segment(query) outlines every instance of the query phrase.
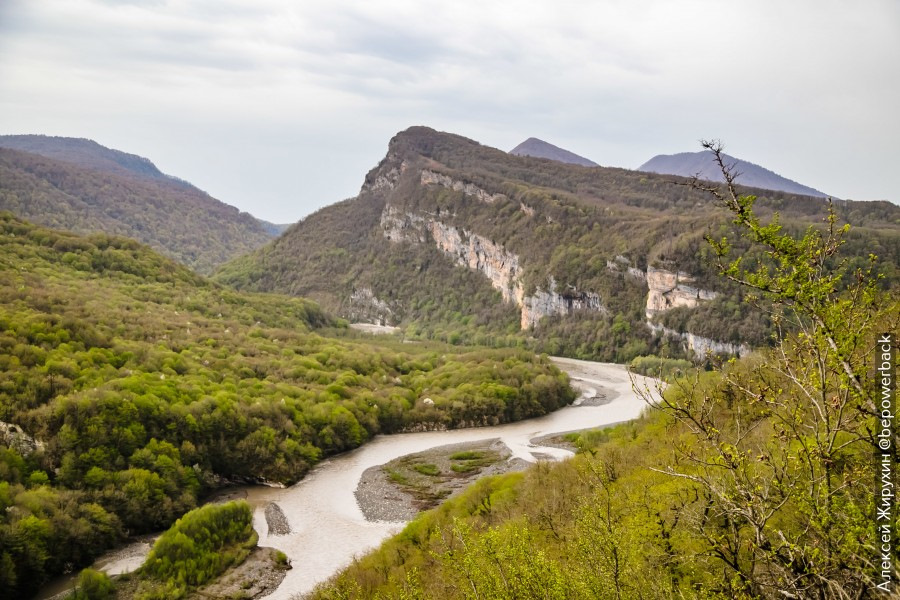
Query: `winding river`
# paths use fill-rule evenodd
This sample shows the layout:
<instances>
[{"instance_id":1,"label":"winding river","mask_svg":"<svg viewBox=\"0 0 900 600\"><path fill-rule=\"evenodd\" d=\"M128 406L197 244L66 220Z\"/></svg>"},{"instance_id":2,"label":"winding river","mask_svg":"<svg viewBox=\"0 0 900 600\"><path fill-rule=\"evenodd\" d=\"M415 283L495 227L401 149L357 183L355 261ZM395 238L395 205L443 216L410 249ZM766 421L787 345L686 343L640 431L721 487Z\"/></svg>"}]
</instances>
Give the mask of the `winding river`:
<instances>
[{"instance_id":1,"label":"winding river","mask_svg":"<svg viewBox=\"0 0 900 600\"><path fill-rule=\"evenodd\" d=\"M443 445L500 438L510 449L513 456L532 462L538 457L566 458L571 452L551 447L535 446L531 440L545 435L606 425L636 418L646 406L645 401L634 392L629 374L620 365L554 358L555 365L568 373L573 384L582 393L575 404L540 418L491 427L378 436L360 448L323 461L300 482L288 488L246 487L247 499L254 508L254 525L259 534L259 545L275 547L287 554L293 566L278 589L265 600L288 600L308 591L352 561L353 557L379 545L384 539L400 531L405 523L371 522L365 519L353 494L364 470L402 456ZM143 542L121 548L100 559L96 566L112 574L134 570L149 550L149 543ZM270 535L264 514L265 507L271 502L277 503L286 515L291 531L288 535ZM56 582L55 589L47 588L37 599L49 598L63 589L66 582ZM643 387L652 381L638 377L637 385Z\"/></svg>"}]
</instances>

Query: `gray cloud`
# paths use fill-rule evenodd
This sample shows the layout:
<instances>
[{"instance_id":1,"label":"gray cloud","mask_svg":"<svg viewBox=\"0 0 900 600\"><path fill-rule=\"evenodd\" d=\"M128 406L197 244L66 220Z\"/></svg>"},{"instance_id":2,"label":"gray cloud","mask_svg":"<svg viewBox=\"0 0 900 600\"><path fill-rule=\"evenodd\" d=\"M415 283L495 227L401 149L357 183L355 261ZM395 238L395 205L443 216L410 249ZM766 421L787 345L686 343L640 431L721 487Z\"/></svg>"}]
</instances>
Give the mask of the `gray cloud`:
<instances>
[{"instance_id":1,"label":"gray cloud","mask_svg":"<svg viewBox=\"0 0 900 600\"><path fill-rule=\"evenodd\" d=\"M713 1L618 0L535 3L460 0L454 3L395 0L377 2L257 0L183 1L13 0L0 4L0 132L75 135L150 157L168 172L190 180L223 200L274 221L292 221L320 206L356 193L365 171L383 155L389 137L414 123L453 131L505 149L534 134L605 164L633 168L656 153L694 150L699 137L722 137L733 153L841 197L898 199L900 177L893 165L893 141L900 132L898 72L900 65L900 7L890 0L877 0L852 6L839 2Z\"/></svg>"}]
</instances>

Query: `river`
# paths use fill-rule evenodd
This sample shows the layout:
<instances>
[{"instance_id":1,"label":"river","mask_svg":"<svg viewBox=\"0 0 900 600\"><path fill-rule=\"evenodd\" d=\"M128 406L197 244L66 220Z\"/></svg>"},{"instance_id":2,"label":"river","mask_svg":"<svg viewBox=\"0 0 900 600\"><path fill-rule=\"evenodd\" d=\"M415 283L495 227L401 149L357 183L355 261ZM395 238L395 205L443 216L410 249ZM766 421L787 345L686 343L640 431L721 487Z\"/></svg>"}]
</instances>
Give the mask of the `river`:
<instances>
[{"instance_id":1,"label":"river","mask_svg":"<svg viewBox=\"0 0 900 600\"><path fill-rule=\"evenodd\" d=\"M545 435L606 425L636 418L647 405L633 390L630 377L623 366L562 358L553 358L558 367L568 373L573 384L582 393L575 405L561 409L543 417L492 427L378 436L358 449L322 461L302 481L288 488L246 487L247 499L254 508L254 526L259 534L259 545L275 547L287 554L293 566L278 589L265 600L288 600L308 591L352 561L353 557L379 545L384 539L400 531L405 523L372 522L365 520L353 493L364 470L405 455L444 445L498 438L510 448L513 456L532 462L536 460L535 454L563 458L572 454L559 448L534 446L530 440ZM95 566L113 574L135 569L149 550L147 542L121 548L101 558ZM277 503L286 515L292 533L285 535L270 535L263 510L271 502ZM55 582L35 599L44 600L71 586L71 580ZM590 399L605 395L605 403L598 405ZM639 378L638 385L649 384L651 380Z\"/></svg>"}]
</instances>

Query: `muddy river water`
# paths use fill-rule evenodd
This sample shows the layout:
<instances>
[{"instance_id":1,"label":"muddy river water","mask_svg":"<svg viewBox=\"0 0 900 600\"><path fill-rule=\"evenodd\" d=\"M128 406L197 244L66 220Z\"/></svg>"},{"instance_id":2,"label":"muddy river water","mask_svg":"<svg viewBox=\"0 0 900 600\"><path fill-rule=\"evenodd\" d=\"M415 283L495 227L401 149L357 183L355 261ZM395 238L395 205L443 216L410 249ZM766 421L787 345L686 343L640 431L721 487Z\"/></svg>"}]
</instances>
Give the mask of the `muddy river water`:
<instances>
[{"instance_id":1,"label":"muddy river water","mask_svg":"<svg viewBox=\"0 0 900 600\"><path fill-rule=\"evenodd\" d=\"M364 470L404 455L444 445L498 438L510 448L512 456L533 462L536 456L562 458L571 454L558 448L535 446L530 440L549 434L595 427L636 418L646 406L646 401L634 392L631 379L623 366L554 357L557 366L568 373L573 384L582 393L576 404L539 418L492 427L378 436L360 448L323 461L300 482L288 488L249 487L245 489L247 499L254 508L254 525L260 537L259 545L275 547L287 554L293 566L278 589L266 600L287 600L310 590L318 583L327 579L356 556L380 544L382 540L400 531L405 523L370 522L365 519L353 494ZM99 559L95 566L112 574L135 570L149 551L150 544L148 540L120 548ZM265 507L272 502L277 503L287 518L291 532L286 535L270 535L264 514ZM70 579L56 581L35 599L44 600L72 586ZM650 380L639 378L633 383L640 387L651 384Z\"/></svg>"}]
</instances>

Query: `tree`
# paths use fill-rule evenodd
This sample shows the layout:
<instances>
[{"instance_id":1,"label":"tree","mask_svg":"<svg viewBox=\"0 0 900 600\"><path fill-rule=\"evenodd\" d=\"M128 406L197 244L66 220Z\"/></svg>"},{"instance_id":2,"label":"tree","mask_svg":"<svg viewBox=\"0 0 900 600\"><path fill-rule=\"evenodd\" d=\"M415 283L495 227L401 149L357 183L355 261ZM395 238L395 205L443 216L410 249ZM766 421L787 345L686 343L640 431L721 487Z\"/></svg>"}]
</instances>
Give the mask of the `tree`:
<instances>
[{"instance_id":1,"label":"tree","mask_svg":"<svg viewBox=\"0 0 900 600\"><path fill-rule=\"evenodd\" d=\"M877 257L871 255L867 268L850 271L838 254L850 225L840 226L831 202L823 228L811 227L799 238L784 232L777 214L766 224L754 213L755 196L738 194L735 181L738 175L725 161L720 142L703 142L724 174L724 188L695 178L687 185L710 194L731 213L739 233L764 251L763 258L750 264L732 256L730 239L707 237L721 275L751 290L754 299L766 300L779 333L774 348L746 362L724 365L722 377L681 379L663 395L658 407L690 433L677 444L678 460L666 473L692 481L699 493L699 501L686 510L705 544L701 556L726 575L725 593L735 597L786 598L859 598L875 596L876 558L874 497L876 436L872 350L879 333L898 330L900 303L878 290Z\"/></svg>"},{"instance_id":2,"label":"tree","mask_svg":"<svg viewBox=\"0 0 900 600\"><path fill-rule=\"evenodd\" d=\"M76 586L76 592L71 596L72 600L107 600L114 597L114 584L106 574L93 569L87 568L80 572Z\"/></svg>"}]
</instances>

